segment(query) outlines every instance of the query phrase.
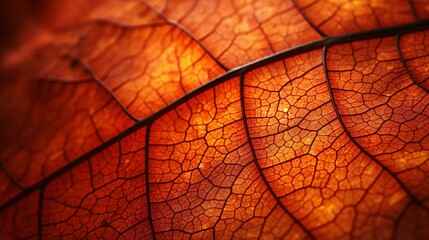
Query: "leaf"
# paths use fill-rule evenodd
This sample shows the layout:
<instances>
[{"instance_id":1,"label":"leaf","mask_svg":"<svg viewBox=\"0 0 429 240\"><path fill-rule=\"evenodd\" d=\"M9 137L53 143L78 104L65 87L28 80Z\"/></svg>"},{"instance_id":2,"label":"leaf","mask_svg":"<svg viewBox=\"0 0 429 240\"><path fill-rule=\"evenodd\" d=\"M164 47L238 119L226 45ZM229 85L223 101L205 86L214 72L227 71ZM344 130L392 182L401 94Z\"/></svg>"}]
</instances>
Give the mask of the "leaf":
<instances>
[{"instance_id":1,"label":"leaf","mask_svg":"<svg viewBox=\"0 0 429 240\"><path fill-rule=\"evenodd\" d=\"M166 1L46 1L33 5L21 1L13 5L23 18L15 25L9 25L11 40L3 40L1 50L0 75L5 81L1 83L0 194L0 233L4 238L77 239L152 239L214 238L219 239L300 239L304 238L333 239L421 239L427 237L429 221L429 193L427 176L429 171L428 19L427 1L358 1ZM13 13L2 13L5 19L13 18Z\"/></svg>"}]
</instances>

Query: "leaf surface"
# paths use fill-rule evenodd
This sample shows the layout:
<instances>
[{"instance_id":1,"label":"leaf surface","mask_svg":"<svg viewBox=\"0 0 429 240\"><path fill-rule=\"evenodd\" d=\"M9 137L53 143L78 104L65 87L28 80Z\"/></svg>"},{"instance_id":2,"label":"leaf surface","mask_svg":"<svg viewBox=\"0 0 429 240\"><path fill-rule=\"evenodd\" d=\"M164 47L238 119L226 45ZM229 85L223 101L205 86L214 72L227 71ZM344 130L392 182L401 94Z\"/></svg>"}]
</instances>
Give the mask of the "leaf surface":
<instances>
[{"instance_id":1,"label":"leaf surface","mask_svg":"<svg viewBox=\"0 0 429 240\"><path fill-rule=\"evenodd\" d=\"M110 1L42 2L35 11L23 2L23 18L1 49L0 76L7 81L1 82L0 195L0 234L6 239L83 239L189 239L314 239L419 239L427 236L429 221L429 149L428 20L427 1L298 1ZM69 9L60 15L57 9Z\"/></svg>"}]
</instances>

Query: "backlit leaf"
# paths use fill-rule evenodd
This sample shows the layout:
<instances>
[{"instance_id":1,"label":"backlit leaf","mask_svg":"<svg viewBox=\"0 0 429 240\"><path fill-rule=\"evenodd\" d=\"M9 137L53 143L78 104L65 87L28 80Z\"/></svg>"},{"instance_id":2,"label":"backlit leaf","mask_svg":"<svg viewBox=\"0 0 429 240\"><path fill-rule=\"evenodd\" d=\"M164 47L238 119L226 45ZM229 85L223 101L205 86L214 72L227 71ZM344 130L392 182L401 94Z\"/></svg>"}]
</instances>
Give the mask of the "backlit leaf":
<instances>
[{"instance_id":1,"label":"backlit leaf","mask_svg":"<svg viewBox=\"0 0 429 240\"><path fill-rule=\"evenodd\" d=\"M429 233L429 32L429 1L383 1L227 0L205 1L190 0L58 1L43 0L39 2L18 1L1 12L1 24L10 37L1 39L0 84L0 239L353 239L425 239Z\"/></svg>"}]
</instances>

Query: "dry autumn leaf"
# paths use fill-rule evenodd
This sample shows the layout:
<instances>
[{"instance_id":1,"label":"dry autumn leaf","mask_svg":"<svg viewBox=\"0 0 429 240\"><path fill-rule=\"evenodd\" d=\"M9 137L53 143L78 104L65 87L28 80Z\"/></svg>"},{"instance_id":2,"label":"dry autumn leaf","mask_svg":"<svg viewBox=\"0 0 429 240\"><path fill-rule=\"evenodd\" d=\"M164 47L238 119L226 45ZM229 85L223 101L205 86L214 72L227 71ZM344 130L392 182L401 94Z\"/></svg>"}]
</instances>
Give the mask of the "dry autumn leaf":
<instances>
[{"instance_id":1,"label":"dry autumn leaf","mask_svg":"<svg viewBox=\"0 0 429 240\"><path fill-rule=\"evenodd\" d=\"M0 3L0 26L4 32L0 40L0 239L357 239L426 239L429 234L429 79L429 0L355 0L120 0L31 1L21 0L14 3Z\"/></svg>"}]
</instances>

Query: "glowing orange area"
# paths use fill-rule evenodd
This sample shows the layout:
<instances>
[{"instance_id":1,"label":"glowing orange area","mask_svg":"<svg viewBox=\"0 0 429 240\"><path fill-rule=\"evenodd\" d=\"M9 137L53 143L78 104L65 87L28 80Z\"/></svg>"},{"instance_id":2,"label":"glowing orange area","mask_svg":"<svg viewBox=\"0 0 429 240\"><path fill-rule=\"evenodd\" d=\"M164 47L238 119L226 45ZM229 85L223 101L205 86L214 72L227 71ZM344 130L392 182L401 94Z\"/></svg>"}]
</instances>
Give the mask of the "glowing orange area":
<instances>
[{"instance_id":1,"label":"glowing orange area","mask_svg":"<svg viewBox=\"0 0 429 240\"><path fill-rule=\"evenodd\" d=\"M207 0L74 0L33 2L17 0L5 7L0 2L0 28L5 30L8 38L0 38L0 218L0 239L358 239L425 239L429 234L429 31L429 2L425 0L408 1L358 0Z\"/></svg>"},{"instance_id":2,"label":"glowing orange area","mask_svg":"<svg viewBox=\"0 0 429 240\"><path fill-rule=\"evenodd\" d=\"M324 0L320 1L314 0L298 0L296 1L304 13L317 28L328 35L335 35L374 29L382 27L386 27L408 23L415 21L412 10L413 7L406 1L396 0L392 1L378 0L370 0L366 1L356 0ZM429 16L427 13L426 18Z\"/></svg>"}]
</instances>

